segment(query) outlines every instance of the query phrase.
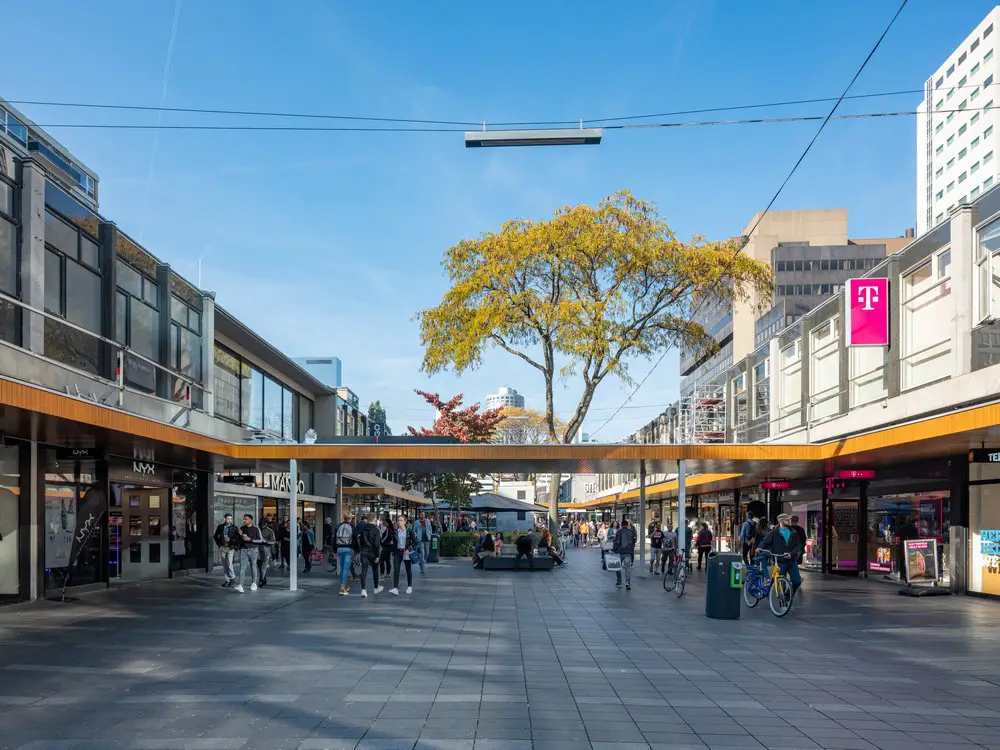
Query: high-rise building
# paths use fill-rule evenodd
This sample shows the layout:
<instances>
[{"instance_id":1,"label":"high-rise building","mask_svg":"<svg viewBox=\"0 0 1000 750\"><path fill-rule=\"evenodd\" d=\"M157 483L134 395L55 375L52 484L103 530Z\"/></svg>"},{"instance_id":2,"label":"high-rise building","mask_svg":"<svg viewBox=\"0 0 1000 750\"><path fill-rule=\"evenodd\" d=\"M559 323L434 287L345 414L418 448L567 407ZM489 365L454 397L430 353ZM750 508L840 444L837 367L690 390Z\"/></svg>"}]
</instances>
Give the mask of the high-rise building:
<instances>
[{"instance_id":1,"label":"high-rise building","mask_svg":"<svg viewBox=\"0 0 1000 750\"><path fill-rule=\"evenodd\" d=\"M1000 22L1000 6L996 6L925 82L924 95L917 115L917 229L921 235L944 221L955 207L969 202L994 185L1000 175L997 158L1000 153L1000 120L997 107L1000 103L1000 89L996 86L1000 75L1000 57L997 53L995 28Z\"/></svg>"},{"instance_id":2,"label":"high-rise building","mask_svg":"<svg viewBox=\"0 0 1000 750\"><path fill-rule=\"evenodd\" d=\"M507 408L524 408L525 404L525 398L514 389L505 386L499 388L497 394L490 394L486 396L486 409Z\"/></svg>"},{"instance_id":3,"label":"high-rise building","mask_svg":"<svg viewBox=\"0 0 1000 750\"><path fill-rule=\"evenodd\" d=\"M882 258L897 251L911 240L912 230L897 238L848 239L848 213L846 209L769 211L757 225L759 214L750 220L741 237L743 254L771 265L775 275L775 287L772 299L747 301L702 310L698 321L715 339L719 349L714 355L706 357L682 350L680 364L682 399L699 391L703 402L721 401L726 372L733 362L743 359L775 331L788 325L826 299L837 293L848 278L859 276L877 265ZM704 432L714 432L706 426Z\"/></svg>"},{"instance_id":4,"label":"high-rise building","mask_svg":"<svg viewBox=\"0 0 1000 750\"><path fill-rule=\"evenodd\" d=\"M293 360L315 378L332 389L336 389L342 385L342 364L339 358L331 356L317 356L313 357L297 357Z\"/></svg>"}]
</instances>

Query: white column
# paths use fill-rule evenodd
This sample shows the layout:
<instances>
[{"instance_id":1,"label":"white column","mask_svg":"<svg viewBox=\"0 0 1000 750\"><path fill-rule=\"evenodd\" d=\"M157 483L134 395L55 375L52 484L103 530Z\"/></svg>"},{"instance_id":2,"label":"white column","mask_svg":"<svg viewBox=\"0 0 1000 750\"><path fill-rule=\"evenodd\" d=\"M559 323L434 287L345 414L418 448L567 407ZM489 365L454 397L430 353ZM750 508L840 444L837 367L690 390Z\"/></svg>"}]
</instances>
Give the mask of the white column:
<instances>
[{"instance_id":1,"label":"white column","mask_svg":"<svg viewBox=\"0 0 1000 750\"><path fill-rule=\"evenodd\" d=\"M290 525L290 551L289 591L297 591L297 554L298 550L297 537L298 529L297 508L298 492L297 488L298 480L296 459L291 459L289 463L290 503L289 513Z\"/></svg>"},{"instance_id":2,"label":"white column","mask_svg":"<svg viewBox=\"0 0 1000 750\"><path fill-rule=\"evenodd\" d=\"M972 362L972 352L973 304L976 281L974 271L975 246L974 241L972 207L965 205L952 212L950 217L951 231L951 263L949 271L951 276L951 297L954 312L952 337L953 347L953 363L952 378L971 372Z\"/></svg>"},{"instance_id":3,"label":"white column","mask_svg":"<svg viewBox=\"0 0 1000 750\"><path fill-rule=\"evenodd\" d=\"M646 558L646 526L645 522L646 508L646 469L644 460L640 460L639 485L639 522L637 530L637 534L639 542L639 559L640 565L644 565Z\"/></svg>"},{"instance_id":4,"label":"white column","mask_svg":"<svg viewBox=\"0 0 1000 750\"><path fill-rule=\"evenodd\" d=\"M205 387L202 409L210 416L214 416L214 373L215 363L214 352L215 326L214 322L215 308L215 292L202 292L202 382Z\"/></svg>"},{"instance_id":5,"label":"white column","mask_svg":"<svg viewBox=\"0 0 1000 750\"><path fill-rule=\"evenodd\" d=\"M30 158L22 161L20 272L22 301L26 304L40 310L44 309L45 274L45 173L39 164ZM39 355L44 354L44 318L33 313L25 312L22 319L22 337L23 347Z\"/></svg>"},{"instance_id":6,"label":"white column","mask_svg":"<svg viewBox=\"0 0 1000 750\"><path fill-rule=\"evenodd\" d=\"M677 527L678 531L678 549L681 555L685 554L686 540L686 464L684 459L679 459L678 464L678 523Z\"/></svg>"}]
</instances>

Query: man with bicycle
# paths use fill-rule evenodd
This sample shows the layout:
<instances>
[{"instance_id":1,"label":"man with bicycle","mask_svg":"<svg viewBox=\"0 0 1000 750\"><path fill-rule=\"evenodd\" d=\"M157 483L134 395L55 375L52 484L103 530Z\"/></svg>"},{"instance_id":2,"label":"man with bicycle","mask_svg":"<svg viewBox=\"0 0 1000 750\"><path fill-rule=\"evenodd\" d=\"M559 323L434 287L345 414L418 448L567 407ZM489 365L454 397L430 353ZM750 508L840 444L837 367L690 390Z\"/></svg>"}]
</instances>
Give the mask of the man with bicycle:
<instances>
[{"instance_id":1,"label":"man with bicycle","mask_svg":"<svg viewBox=\"0 0 1000 750\"><path fill-rule=\"evenodd\" d=\"M783 513L777 516L778 526L770 530L758 546L758 550L765 550L776 556L778 560L779 572L783 575L789 575L792 583L792 596L798 591L802 583L798 562L801 552L801 544L798 536L790 526L791 516Z\"/></svg>"}]
</instances>

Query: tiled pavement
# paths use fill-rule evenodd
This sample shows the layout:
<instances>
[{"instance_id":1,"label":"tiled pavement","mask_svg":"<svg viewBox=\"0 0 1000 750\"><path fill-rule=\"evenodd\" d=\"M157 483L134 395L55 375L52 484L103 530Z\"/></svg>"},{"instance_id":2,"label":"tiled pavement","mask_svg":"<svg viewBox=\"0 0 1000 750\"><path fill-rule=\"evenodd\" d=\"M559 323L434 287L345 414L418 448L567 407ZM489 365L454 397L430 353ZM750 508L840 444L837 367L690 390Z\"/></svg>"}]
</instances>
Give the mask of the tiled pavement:
<instances>
[{"instance_id":1,"label":"tiled pavement","mask_svg":"<svg viewBox=\"0 0 1000 750\"><path fill-rule=\"evenodd\" d=\"M839 748L1000 747L1000 650L995 630L1000 604L967 598L900 598L889 585L810 578L793 615L778 621L763 604L734 622L704 618L704 585L697 579L682 600L663 592L658 577L638 578L631 592L615 589L613 576L599 571L595 550L571 550L571 566L548 573L484 573L456 561L430 566L410 597L341 598L329 574L313 572L296 594L271 588L240 596L205 580L185 579L91 595L67 604L46 603L0 609L0 748L172 750L398 748L505 750L607 748Z\"/></svg>"}]
</instances>

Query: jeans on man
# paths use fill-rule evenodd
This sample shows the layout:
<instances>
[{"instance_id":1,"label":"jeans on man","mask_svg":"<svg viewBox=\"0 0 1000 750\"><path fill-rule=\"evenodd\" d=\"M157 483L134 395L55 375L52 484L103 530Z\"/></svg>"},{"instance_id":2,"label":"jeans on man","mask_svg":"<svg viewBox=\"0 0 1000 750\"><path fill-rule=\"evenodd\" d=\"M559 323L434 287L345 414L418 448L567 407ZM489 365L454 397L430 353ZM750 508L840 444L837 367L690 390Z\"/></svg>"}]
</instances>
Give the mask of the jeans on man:
<instances>
[{"instance_id":1,"label":"jeans on man","mask_svg":"<svg viewBox=\"0 0 1000 750\"><path fill-rule=\"evenodd\" d=\"M422 550L422 554L420 558L420 566L421 572L425 572L425 566L430 554L431 548L431 541L429 538L421 541Z\"/></svg>"},{"instance_id":2,"label":"jeans on man","mask_svg":"<svg viewBox=\"0 0 1000 750\"><path fill-rule=\"evenodd\" d=\"M797 561L793 560L782 560L778 561L779 571L782 575L789 575L794 588L798 588L801 584L802 580Z\"/></svg>"},{"instance_id":3,"label":"jeans on man","mask_svg":"<svg viewBox=\"0 0 1000 750\"><path fill-rule=\"evenodd\" d=\"M272 557L270 549L268 545L262 545L259 554L257 565L260 583L266 582L267 574L271 561Z\"/></svg>"},{"instance_id":4,"label":"jeans on man","mask_svg":"<svg viewBox=\"0 0 1000 750\"><path fill-rule=\"evenodd\" d=\"M255 546L240 549L240 566L239 585L242 586L248 570L249 570L252 584L258 584L258 569L257 564L260 550Z\"/></svg>"},{"instance_id":5,"label":"jeans on man","mask_svg":"<svg viewBox=\"0 0 1000 750\"><path fill-rule=\"evenodd\" d=\"M338 563L342 588L348 586L348 579L354 553L353 549L349 547L342 547L337 550Z\"/></svg>"},{"instance_id":6,"label":"jeans on man","mask_svg":"<svg viewBox=\"0 0 1000 750\"><path fill-rule=\"evenodd\" d=\"M235 581L236 577L234 566L234 562L235 550L231 548L220 548L220 554L224 575L227 582Z\"/></svg>"},{"instance_id":7,"label":"jeans on man","mask_svg":"<svg viewBox=\"0 0 1000 750\"><path fill-rule=\"evenodd\" d=\"M651 548L651 559L649 567L650 571L654 571L658 569L660 557L662 549L660 548Z\"/></svg>"},{"instance_id":8,"label":"jeans on man","mask_svg":"<svg viewBox=\"0 0 1000 750\"><path fill-rule=\"evenodd\" d=\"M622 584L624 575L624 581L626 585L631 585L631 572L634 561L634 554L620 553L621 563L621 570L616 572L618 586Z\"/></svg>"}]
</instances>

